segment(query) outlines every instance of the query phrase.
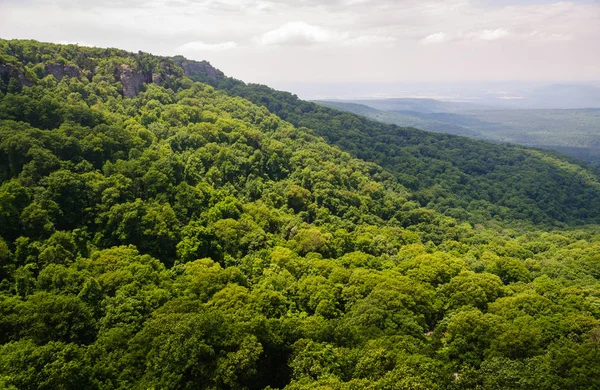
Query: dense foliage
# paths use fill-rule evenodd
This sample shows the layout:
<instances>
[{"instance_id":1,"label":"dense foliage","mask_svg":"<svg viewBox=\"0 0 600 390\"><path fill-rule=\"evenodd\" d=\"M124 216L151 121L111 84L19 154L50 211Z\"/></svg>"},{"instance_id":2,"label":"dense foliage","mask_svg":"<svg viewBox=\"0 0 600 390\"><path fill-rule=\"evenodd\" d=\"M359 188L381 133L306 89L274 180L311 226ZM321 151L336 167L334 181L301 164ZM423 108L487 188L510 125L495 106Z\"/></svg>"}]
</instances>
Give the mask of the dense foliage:
<instances>
[{"instance_id":1,"label":"dense foliage","mask_svg":"<svg viewBox=\"0 0 600 390\"><path fill-rule=\"evenodd\" d=\"M356 157L377 163L393 175L397 181L413 191L411 199L461 220L481 222L495 217L506 222L518 220L555 225L559 222L575 224L600 222L600 185L597 168L549 151L540 151L512 145L489 143L448 134L440 134L376 122L354 114L340 111L301 100L289 93L274 90L263 85L247 84L220 74L216 81L202 72L189 75L195 80L210 83L232 95L244 97L258 105L265 105L270 111L298 127L306 127Z\"/></svg>"},{"instance_id":2,"label":"dense foliage","mask_svg":"<svg viewBox=\"0 0 600 390\"><path fill-rule=\"evenodd\" d=\"M189 79L172 60L141 54L21 41L0 41L5 69L10 64L0 101L0 387L12 389L275 389L586 389L600 386L600 234L594 225L576 230L508 229L497 223L471 224L433 210L376 164L358 160L306 129L293 126L261 107ZM135 74L150 80L133 98L124 97ZM58 79L48 71L57 63L78 70ZM541 165L553 157L526 150L527 158ZM595 178L585 171L576 171L593 185ZM563 185L559 175L544 186ZM596 199L589 194L590 210Z\"/></svg>"}]
</instances>

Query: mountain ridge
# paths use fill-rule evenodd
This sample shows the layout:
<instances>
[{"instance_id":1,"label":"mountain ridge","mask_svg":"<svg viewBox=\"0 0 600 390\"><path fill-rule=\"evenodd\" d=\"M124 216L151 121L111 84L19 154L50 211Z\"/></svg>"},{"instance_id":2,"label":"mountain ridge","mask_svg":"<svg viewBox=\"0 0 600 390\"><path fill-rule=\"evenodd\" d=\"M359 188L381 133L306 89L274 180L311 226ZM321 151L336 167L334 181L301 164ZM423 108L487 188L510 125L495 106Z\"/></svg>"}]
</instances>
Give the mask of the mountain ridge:
<instances>
[{"instance_id":1,"label":"mountain ridge","mask_svg":"<svg viewBox=\"0 0 600 390\"><path fill-rule=\"evenodd\" d=\"M517 146L492 144L458 137L383 124L302 101L294 95L257 84L248 84L226 76L208 63L186 60L180 56L172 58L153 56L143 53L129 53L115 49L81 48L74 45L57 46L53 49L62 54L51 60L67 63L79 62L86 78L92 79L94 70L109 72L132 92L144 86L143 80L151 81L155 72L163 87L169 88L177 79L177 72L186 72L179 65L186 62L191 80L206 83L233 96L241 97L267 109L297 127L310 129L330 142L356 157L379 164L401 184L413 192L411 199L418 203L459 219L478 223L497 218L506 221L516 220L554 224L569 223L582 224L600 221L600 193L576 177L570 178L570 171L562 168L569 165L580 166L580 161L557 156L561 164L550 165ZM13 53L21 56L24 62L46 61L43 52ZM590 171L593 177L598 177L598 171L593 167L582 165L582 169ZM35 47L38 43L26 41ZM37 72L43 71L39 63ZM110 55L111 59L101 59Z\"/></svg>"},{"instance_id":2,"label":"mountain ridge","mask_svg":"<svg viewBox=\"0 0 600 390\"><path fill-rule=\"evenodd\" d=\"M476 208L475 214L486 215L483 219L489 219L496 216L502 219L519 219L518 214L530 216L521 219L537 222L565 221L571 218L561 212L548 214L548 209L560 209L558 205L545 205L536 211L521 209L516 213L509 210L520 204L533 204L538 197L545 198L548 193L533 182L526 184L535 188L520 188L520 200L503 199L503 195L493 191L475 196L468 195L462 190L464 177L482 176L495 180L500 177L509 183L504 193L512 191L512 187L516 188L523 187L524 183L516 181L511 172L528 158L517 157L515 161L500 156L520 153L521 147L514 145L495 145L442 134L436 134L390 125L385 125L353 115L342 114L299 99L293 94L277 91L264 85L249 84L226 76L212 85L230 94L248 99L257 105L263 105L272 112L297 126L310 128L333 144L364 160L376 162L393 175L402 184L419 194L413 199L420 199L421 205L427 205L460 218L466 218L452 213L452 207L437 201L441 198L448 198L448 192L460 192L469 198L466 202L457 201L465 210L470 206ZM558 172L556 167L531 167L522 174L529 175L535 172L545 177L537 179L541 182L553 181L555 176L562 177L566 172ZM468 164L455 164L464 156L463 149L477 149L482 148L490 150L481 151L481 156L467 154L474 160ZM483 155L500 157L495 166L507 166L504 172L494 172L488 168L492 165ZM593 176L598 177L598 169L574 159L566 157L566 163L580 165L591 171ZM424 149L418 145L439 145L434 149ZM373 150L368 146L377 143L379 150ZM406 161L398 161L397 155L403 155ZM585 198L596 199L597 195L589 195ZM432 165L424 165L422 161L429 161ZM581 216L589 217L587 210ZM196 81L208 81L200 77ZM479 202L485 207L475 206ZM471 221L482 219L471 217ZM447 176L444 171L452 171ZM457 203L456 199L447 203ZM555 155L550 150L545 152ZM531 161L534 166L538 163ZM467 186L479 185L474 183Z\"/></svg>"}]
</instances>

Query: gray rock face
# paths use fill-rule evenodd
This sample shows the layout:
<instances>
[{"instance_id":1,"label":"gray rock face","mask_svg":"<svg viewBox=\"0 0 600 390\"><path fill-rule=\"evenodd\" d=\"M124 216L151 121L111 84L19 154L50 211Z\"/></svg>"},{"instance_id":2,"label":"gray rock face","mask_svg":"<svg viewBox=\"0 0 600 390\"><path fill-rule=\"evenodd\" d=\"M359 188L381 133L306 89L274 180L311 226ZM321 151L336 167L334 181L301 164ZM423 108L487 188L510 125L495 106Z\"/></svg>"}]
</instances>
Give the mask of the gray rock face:
<instances>
[{"instance_id":1,"label":"gray rock face","mask_svg":"<svg viewBox=\"0 0 600 390\"><path fill-rule=\"evenodd\" d=\"M32 86L33 84L32 80L27 79L23 70L23 69L10 64L0 65L0 78L7 84L11 78L17 78L20 85L23 86Z\"/></svg>"},{"instance_id":2,"label":"gray rock face","mask_svg":"<svg viewBox=\"0 0 600 390\"><path fill-rule=\"evenodd\" d=\"M119 78L123 86L123 95L126 97L135 97L142 89L143 85L147 80L143 73L138 72L137 70L126 64L121 64L118 71Z\"/></svg>"},{"instance_id":3,"label":"gray rock face","mask_svg":"<svg viewBox=\"0 0 600 390\"><path fill-rule=\"evenodd\" d=\"M218 82L219 74L216 68L215 68L206 62L185 61L180 64L183 69L185 75L193 75L198 73L205 74L208 78L214 82Z\"/></svg>"},{"instance_id":4,"label":"gray rock face","mask_svg":"<svg viewBox=\"0 0 600 390\"><path fill-rule=\"evenodd\" d=\"M64 65L56 63L50 63L45 66L47 74L52 74L59 82L64 76L73 77L78 77L80 73L78 68L72 65Z\"/></svg>"},{"instance_id":5,"label":"gray rock face","mask_svg":"<svg viewBox=\"0 0 600 390\"><path fill-rule=\"evenodd\" d=\"M162 76L160 74L156 73L152 73L152 83L156 84L156 85L160 86L162 85L164 81Z\"/></svg>"}]
</instances>

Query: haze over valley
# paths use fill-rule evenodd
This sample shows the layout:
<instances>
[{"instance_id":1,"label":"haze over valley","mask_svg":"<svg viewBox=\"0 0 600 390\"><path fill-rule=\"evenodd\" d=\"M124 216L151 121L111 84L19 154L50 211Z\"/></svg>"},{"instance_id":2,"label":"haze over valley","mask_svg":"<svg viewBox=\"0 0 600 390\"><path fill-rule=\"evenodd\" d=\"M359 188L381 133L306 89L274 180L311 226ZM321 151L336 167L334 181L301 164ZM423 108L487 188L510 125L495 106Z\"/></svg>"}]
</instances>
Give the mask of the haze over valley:
<instances>
[{"instance_id":1,"label":"haze over valley","mask_svg":"<svg viewBox=\"0 0 600 390\"><path fill-rule=\"evenodd\" d=\"M382 122L439 132L449 133L498 142L509 142L528 146L552 149L596 165L600 164L600 89L591 85L555 85L539 86L528 95L505 99L494 97L489 93L477 98L452 100L448 96L444 101L425 98L392 98L386 99L376 98L349 100L344 99L326 100L314 100L319 104L355 113Z\"/></svg>"}]
</instances>

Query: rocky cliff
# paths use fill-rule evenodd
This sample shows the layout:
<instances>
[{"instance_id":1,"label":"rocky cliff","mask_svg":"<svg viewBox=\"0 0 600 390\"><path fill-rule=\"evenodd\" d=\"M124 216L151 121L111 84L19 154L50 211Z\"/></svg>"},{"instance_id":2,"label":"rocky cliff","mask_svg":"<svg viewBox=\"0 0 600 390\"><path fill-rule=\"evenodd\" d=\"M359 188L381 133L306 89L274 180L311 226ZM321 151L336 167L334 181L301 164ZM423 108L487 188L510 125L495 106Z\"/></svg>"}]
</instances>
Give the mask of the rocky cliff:
<instances>
[{"instance_id":1,"label":"rocky cliff","mask_svg":"<svg viewBox=\"0 0 600 390\"><path fill-rule=\"evenodd\" d=\"M118 70L118 78L121 82L123 86L123 95L126 97L135 97L142 90L144 83L152 82L152 77L148 78L141 72L127 64L121 64Z\"/></svg>"},{"instance_id":2,"label":"rocky cliff","mask_svg":"<svg viewBox=\"0 0 600 390\"><path fill-rule=\"evenodd\" d=\"M75 65L71 65L56 63L48 63L45 65L46 73L53 75L56 79L60 81L63 77L67 76L72 78L73 77L78 77L80 73L79 69Z\"/></svg>"},{"instance_id":3,"label":"rocky cliff","mask_svg":"<svg viewBox=\"0 0 600 390\"><path fill-rule=\"evenodd\" d=\"M113 74L116 80L120 81L123 87L122 91L123 97L136 97L143 89L145 84L153 83L162 86L168 86L171 79L184 75L191 76L195 79L216 86L221 79L225 78L224 74L205 61L194 61L176 57L172 59L164 57L160 63L145 71L137 64L121 64L116 66ZM66 77L75 78L84 76L91 79L96 71L83 71L77 66L73 64L65 64L58 62L49 62L44 65L46 75L52 75L59 81ZM0 78L6 87L11 79L16 79L19 86L31 86L35 83L28 79L25 69L11 64L0 64Z\"/></svg>"},{"instance_id":4,"label":"rocky cliff","mask_svg":"<svg viewBox=\"0 0 600 390\"><path fill-rule=\"evenodd\" d=\"M226 77L222 72L215 68L209 63L205 61L198 62L198 61L185 60L181 60L177 57L173 58L177 64L184 70L184 74L188 76L194 76L201 79L202 81L215 86L222 79Z\"/></svg>"},{"instance_id":5,"label":"rocky cliff","mask_svg":"<svg viewBox=\"0 0 600 390\"><path fill-rule=\"evenodd\" d=\"M12 78L17 79L19 86L32 86L33 82L28 79L23 68L15 65L9 64L0 64L0 78L7 86Z\"/></svg>"}]
</instances>

